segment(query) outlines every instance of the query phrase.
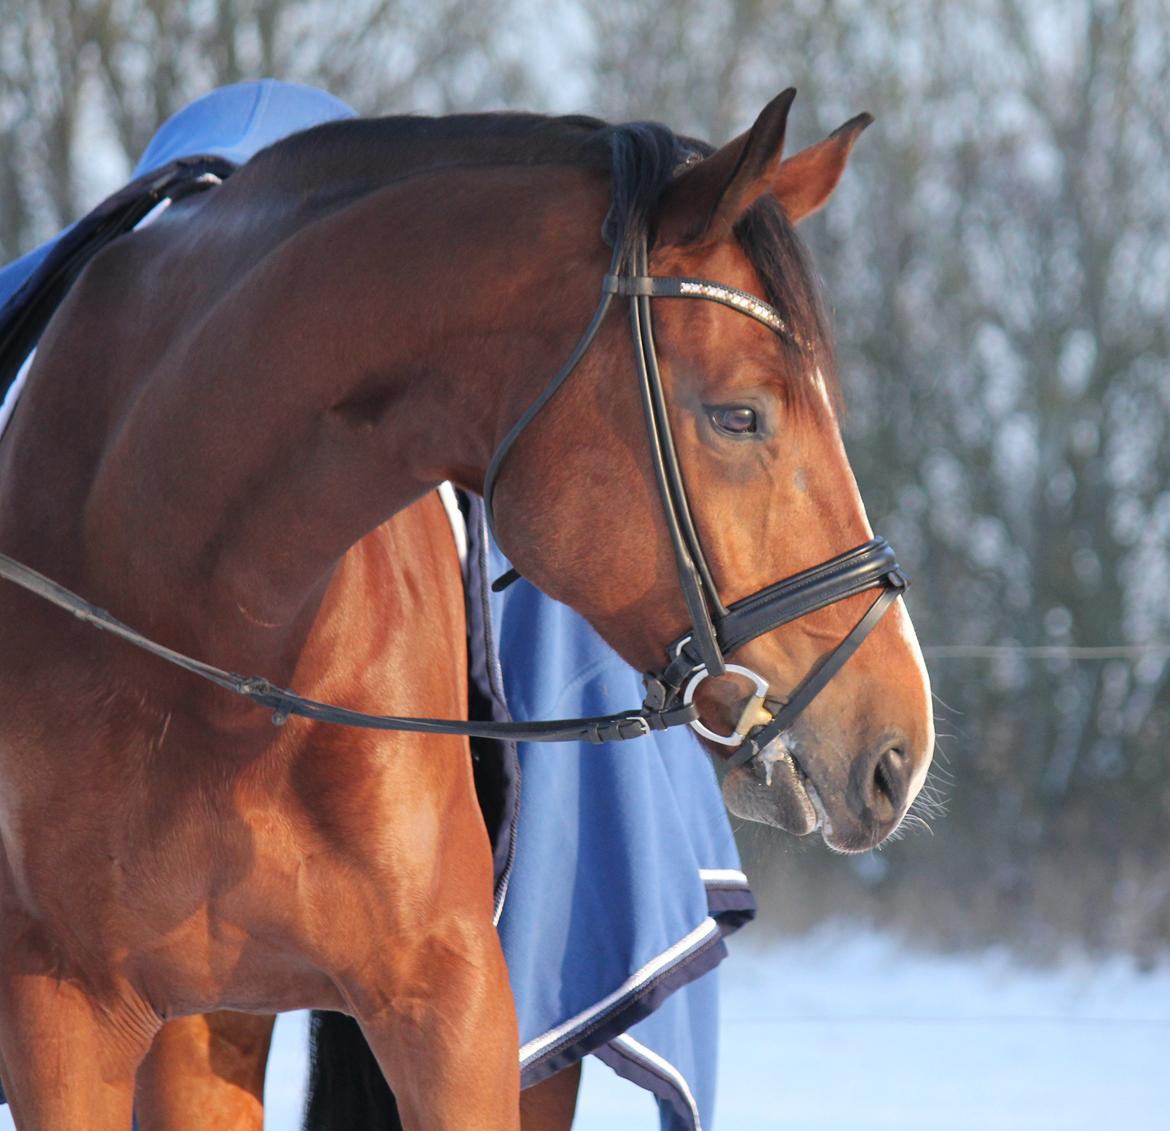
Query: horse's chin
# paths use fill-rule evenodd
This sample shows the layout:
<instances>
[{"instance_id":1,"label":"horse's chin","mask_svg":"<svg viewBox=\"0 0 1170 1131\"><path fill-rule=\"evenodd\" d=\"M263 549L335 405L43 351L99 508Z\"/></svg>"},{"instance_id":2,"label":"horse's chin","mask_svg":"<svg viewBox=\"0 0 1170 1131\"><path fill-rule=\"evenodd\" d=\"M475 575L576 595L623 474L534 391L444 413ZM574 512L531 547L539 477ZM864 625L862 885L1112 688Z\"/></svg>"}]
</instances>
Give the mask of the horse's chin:
<instances>
[{"instance_id":1,"label":"horse's chin","mask_svg":"<svg viewBox=\"0 0 1170 1131\"><path fill-rule=\"evenodd\" d=\"M777 742L748 762L728 772L723 781L722 790L725 803L733 814L742 818L777 827L794 835L804 836L824 827L823 810L812 786L787 750Z\"/></svg>"}]
</instances>

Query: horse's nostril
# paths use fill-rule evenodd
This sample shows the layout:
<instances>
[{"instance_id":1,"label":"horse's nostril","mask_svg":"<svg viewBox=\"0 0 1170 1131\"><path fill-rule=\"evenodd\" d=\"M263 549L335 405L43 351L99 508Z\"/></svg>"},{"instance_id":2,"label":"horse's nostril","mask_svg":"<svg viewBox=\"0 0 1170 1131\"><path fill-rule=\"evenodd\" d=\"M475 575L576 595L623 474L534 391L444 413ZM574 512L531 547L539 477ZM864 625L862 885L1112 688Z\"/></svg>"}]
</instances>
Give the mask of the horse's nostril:
<instances>
[{"instance_id":1,"label":"horse's nostril","mask_svg":"<svg viewBox=\"0 0 1170 1131\"><path fill-rule=\"evenodd\" d=\"M875 761L872 780L873 788L873 799L876 805L882 808L888 808L892 815L901 812L906 796L909 776L905 752L901 747L892 745L885 748Z\"/></svg>"}]
</instances>

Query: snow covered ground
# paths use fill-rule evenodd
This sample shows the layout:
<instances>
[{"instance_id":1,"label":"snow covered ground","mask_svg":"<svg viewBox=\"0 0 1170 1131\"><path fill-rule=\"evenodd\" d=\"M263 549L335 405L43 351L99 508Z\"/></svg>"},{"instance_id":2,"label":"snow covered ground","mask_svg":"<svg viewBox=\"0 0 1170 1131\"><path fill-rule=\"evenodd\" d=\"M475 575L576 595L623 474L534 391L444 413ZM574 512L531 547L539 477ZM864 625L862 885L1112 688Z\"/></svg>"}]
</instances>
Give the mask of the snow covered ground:
<instances>
[{"instance_id":1,"label":"snow covered ground","mask_svg":"<svg viewBox=\"0 0 1170 1131\"><path fill-rule=\"evenodd\" d=\"M738 1131L798 1130L845 1131L1110 1131L1137 1126L1146 1131L1170 1131L1170 958L1152 973L1141 973L1128 961L1066 962L1055 969L1028 970L1000 952L954 958L913 954L888 937L843 927L765 946L745 935L725 965L718 1127ZM588 1064L576 1131L654 1131L657 1124L649 1097L591 1060ZM298 1127L304 1074L305 1015L290 1015L280 1019L268 1080L268 1131L293 1131ZM0 1130L13 1126L4 1108Z\"/></svg>"},{"instance_id":2,"label":"snow covered ground","mask_svg":"<svg viewBox=\"0 0 1170 1131\"><path fill-rule=\"evenodd\" d=\"M745 933L724 966L722 1049L717 1127L739 1131L860 1131L1117 1131L1125 1127L1170 1131L1170 959L1154 973L1140 974L1129 961L1071 962L1049 970L1027 970L1001 952L953 958L911 954L891 938L844 927L823 930L805 938L762 946ZM649 1096L590 1059L575 1131L654 1131L658 1125ZM280 1056L271 1069L270 1102L284 1104L279 1120L270 1106L273 1129L293 1131L299 1109L300 1049L293 1039L304 1026L285 1018Z\"/></svg>"}]
</instances>

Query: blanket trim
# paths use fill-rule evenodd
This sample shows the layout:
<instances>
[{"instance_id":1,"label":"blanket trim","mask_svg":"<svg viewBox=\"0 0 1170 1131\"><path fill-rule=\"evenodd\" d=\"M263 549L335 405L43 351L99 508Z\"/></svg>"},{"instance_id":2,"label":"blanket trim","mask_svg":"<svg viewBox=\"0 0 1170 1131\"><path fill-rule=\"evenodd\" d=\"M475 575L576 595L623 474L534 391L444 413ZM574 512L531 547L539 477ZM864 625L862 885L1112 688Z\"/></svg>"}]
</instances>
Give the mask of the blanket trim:
<instances>
[{"instance_id":1,"label":"blanket trim","mask_svg":"<svg viewBox=\"0 0 1170 1131\"><path fill-rule=\"evenodd\" d=\"M660 1007L676 991L714 969L728 956L724 938L755 917L757 905L743 873L731 874L733 870L700 869L707 892L709 916L690 933L650 960L609 995L557 1026L525 1042L520 1051L521 1087L530 1087L592 1053L602 1056L603 1048ZM707 877L717 874L723 887L715 887Z\"/></svg>"},{"instance_id":2,"label":"blanket trim","mask_svg":"<svg viewBox=\"0 0 1170 1131\"><path fill-rule=\"evenodd\" d=\"M621 1034L593 1054L618 1075L654 1095L657 1100L669 1108L675 1124L681 1131L703 1131L698 1105L684 1074L672 1063L628 1034Z\"/></svg>"}]
</instances>

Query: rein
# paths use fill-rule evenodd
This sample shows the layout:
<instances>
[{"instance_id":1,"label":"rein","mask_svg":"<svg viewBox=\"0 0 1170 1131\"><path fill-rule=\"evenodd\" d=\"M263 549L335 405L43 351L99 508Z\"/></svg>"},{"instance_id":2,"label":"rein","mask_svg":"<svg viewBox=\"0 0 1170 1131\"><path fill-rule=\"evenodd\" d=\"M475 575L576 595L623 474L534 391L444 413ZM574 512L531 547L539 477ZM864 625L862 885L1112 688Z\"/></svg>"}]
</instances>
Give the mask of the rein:
<instances>
[{"instance_id":1,"label":"rein","mask_svg":"<svg viewBox=\"0 0 1170 1131\"><path fill-rule=\"evenodd\" d=\"M604 742L640 737L654 731L692 721L697 713L693 706L544 722L503 723L373 715L306 698L259 677L238 675L191 657L151 640L95 605L34 570L0 552L0 575L83 621L180 668L272 710L274 725L283 725L292 714L325 723L375 729L544 742Z\"/></svg>"},{"instance_id":2,"label":"rein","mask_svg":"<svg viewBox=\"0 0 1170 1131\"><path fill-rule=\"evenodd\" d=\"M647 238L642 231L628 263L617 249L602 285L602 297L588 326L566 361L500 443L485 474L483 495L489 527L493 521L492 500L501 466L517 438L565 384L594 341L615 296L628 297L631 335L652 463L681 586L693 628L669 646L664 668L644 676L646 695L641 708L605 716L532 722L495 723L368 714L307 698L259 677L237 675L159 644L44 575L0 552L0 576L101 630L197 676L272 710L275 726L295 715L320 722L371 729L468 736L534 742L610 742L642 737L655 730L687 724L709 740L737 748L728 765L746 764L786 730L854 653L908 584L889 545L879 537L725 607L720 599L694 525L670 425L653 335L651 298L702 299L720 303L751 317L802 350L804 346L773 307L747 292L704 279L649 276ZM870 588L882 591L848 635L812 669L784 701L769 696L769 683L751 669L726 662L726 654L782 625ZM693 696L703 680L733 671L751 680L756 689L732 735L719 735L700 722ZM82 268L82 250L72 248L50 277L54 292L30 320L17 317L0 336L0 372L12 364L16 342L30 350L67 286ZM151 207L165 196L173 199L208 183L208 167L186 160L150 178ZM101 244L130 229L145 212L138 207L121 207L100 232ZM216 181L231 170L216 167ZM129 190L117 195L121 204Z\"/></svg>"}]
</instances>

